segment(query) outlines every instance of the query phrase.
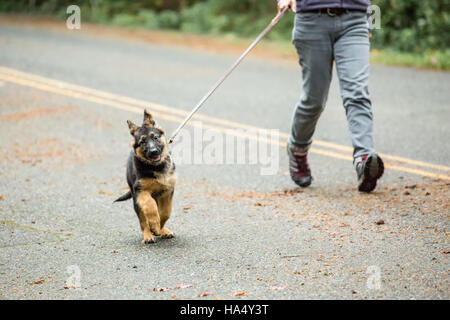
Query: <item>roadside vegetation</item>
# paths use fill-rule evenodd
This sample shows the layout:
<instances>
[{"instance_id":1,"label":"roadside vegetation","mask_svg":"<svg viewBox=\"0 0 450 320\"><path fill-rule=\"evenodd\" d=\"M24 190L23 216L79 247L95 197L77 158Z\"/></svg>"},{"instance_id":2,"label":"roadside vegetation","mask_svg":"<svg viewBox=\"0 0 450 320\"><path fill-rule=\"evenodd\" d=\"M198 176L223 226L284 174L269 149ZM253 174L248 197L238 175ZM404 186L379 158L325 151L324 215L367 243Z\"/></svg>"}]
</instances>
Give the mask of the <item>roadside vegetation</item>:
<instances>
[{"instance_id":1,"label":"roadside vegetation","mask_svg":"<svg viewBox=\"0 0 450 320\"><path fill-rule=\"evenodd\" d=\"M0 4L0 12L7 13L45 14L63 18L67 17L66 8L73 3L81 7L82 21L133 28L143 28L153 30L168 30L199 34L225 35L241 38L250 38L260 33L276 12L276 0L244 0L137 0L133 1L117 0L2 0ZM410 66L443 70L450 70L450 35L448 31L450 24L449 6L450 0L435 0L431 1L415 0L371 0L381 8L381 29L373 31L372 42L373 53L372 60L376 63ZM289 42L292 28L292 19L282 19L277 27L269 33L268 39L285 43Z\"/></svg>"}]
</instances>

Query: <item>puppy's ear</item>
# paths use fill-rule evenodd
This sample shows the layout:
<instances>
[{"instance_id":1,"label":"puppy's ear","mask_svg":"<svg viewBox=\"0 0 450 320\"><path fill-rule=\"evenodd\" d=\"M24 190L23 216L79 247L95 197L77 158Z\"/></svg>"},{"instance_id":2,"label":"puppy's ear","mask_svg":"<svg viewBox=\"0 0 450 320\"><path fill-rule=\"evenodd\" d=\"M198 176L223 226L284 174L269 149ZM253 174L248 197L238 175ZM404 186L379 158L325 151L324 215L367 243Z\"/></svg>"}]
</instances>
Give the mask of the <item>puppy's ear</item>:
<instances>
[{"instance_id":1,"label":"puppy's ear","mask_svg":"<svg viewBox=\"0 0 450 320\"><path fill-rule=\"evenodd\" d=\"M160 126L157 126L156 128L163 136L165 134L163 130Z\"/></svg>"},{"instance_id":2,"label":"puppy's ear","mask_svg":"<svg viewBox=\"0 0 450 320\"><path fill-rule=\"evenodd\" d=\"M130 130L130 134L134 137L137 132L139 128L139 127L129 120L127 120L128 126Z\"/></svg>"},{"instance_id":3,"label":"puppy's ear","mask_svg":"<svg viewBox=\"0 0 450 320\"><path fill-rule=\"evenodd\" d=\"M143 125L150 126L148 127L153 127L155 125L155 121L154 121L152 116L145 108L144 112Z\"/></svg>"}]
</instances>

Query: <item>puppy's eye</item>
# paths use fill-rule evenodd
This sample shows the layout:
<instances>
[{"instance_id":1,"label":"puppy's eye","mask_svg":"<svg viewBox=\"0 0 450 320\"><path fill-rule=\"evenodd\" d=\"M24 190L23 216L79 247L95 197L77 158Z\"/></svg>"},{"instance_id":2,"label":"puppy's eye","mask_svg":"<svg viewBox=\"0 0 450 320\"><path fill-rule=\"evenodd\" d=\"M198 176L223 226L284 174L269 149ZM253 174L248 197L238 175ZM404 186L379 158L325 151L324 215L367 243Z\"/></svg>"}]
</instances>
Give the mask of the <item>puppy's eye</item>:
<instances>
[{"instance_id":1,"label":"puppy's eye","mask_svg":"<svg viewBox=\"0 0 450 320\"><path fill-rule=\"evenodd\" d=\"M147 137L143 136L139 139L138 144L145 144L146 142Z\"/></svg>"}]
</instances>

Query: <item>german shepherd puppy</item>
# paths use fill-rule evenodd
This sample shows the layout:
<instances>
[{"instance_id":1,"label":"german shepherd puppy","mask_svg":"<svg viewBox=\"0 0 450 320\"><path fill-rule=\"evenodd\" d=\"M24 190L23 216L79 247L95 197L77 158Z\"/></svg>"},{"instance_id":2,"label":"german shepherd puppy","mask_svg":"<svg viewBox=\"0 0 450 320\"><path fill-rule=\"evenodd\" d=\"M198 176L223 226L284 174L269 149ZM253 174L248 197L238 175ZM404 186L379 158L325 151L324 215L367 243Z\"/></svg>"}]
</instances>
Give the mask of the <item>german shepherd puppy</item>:
<instances>
[{"instance_id":1,"label":"german shepherd puppy","mask_svg":"<svg viewBox=\"0 0 450 320\"><path fill-rule=\"evenodd\" d=\"M155 236L161 236L161 238L173 238L175 234L165 227L165 224L171 215L173 195L176 182L175 165L172 161L168 148L166 139L163 131L160 127L156 125L151 114L145 109L144 114L143 124L139 127L129 120L127 121L130 132L134 139L133 144L133 149L129 156L127 166L127 182L130 189L127 193L115 200L115 202L133 199L134 208L139 220L143 236L142 244L155 243Z\"/></svg>"}]
</instances>

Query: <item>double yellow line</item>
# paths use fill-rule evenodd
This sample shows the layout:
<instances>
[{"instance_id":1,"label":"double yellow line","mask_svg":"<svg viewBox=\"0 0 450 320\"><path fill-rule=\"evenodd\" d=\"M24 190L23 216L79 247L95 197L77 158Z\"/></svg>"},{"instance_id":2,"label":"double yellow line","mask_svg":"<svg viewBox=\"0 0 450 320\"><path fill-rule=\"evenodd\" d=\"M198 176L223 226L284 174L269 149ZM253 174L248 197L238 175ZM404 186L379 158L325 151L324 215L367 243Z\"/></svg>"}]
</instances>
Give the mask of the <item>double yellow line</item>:
<instances>
[{"instance_id":1,"label":"double yellow line","mask_svg":"<svg viewBox=\"0 0 450 320\"><path fill-rule=\"evenodd\" d=\"M177 123L181 123L188 112L184 110L174 108L163 105L119 95L82 86L76 85L61 81L0 66L0 79L4 81L70 97L79 99L115 108L141 114L144 107L153 113L156 118ZM386 168L422 176L446 180L450 180L450 176L446 175L450 171L450 167L396 156L387 154L379 154L385 161ZM221 132L258 140L265 139L258 136L243 132L242 129L252 131L264 130L266 129L250 125L209 116L201 114L195 114L194 119L202 121L202 127L208 129L213 129ZM334 158L353 161L352 153L353 148L325 141L315 140L310 152ZM282 148L286 146L285 140L290 136L286 133L281 132L280 136L284 141L265 140L266 142L279 144ZM196 121L188 123L192 126L198 125Z\"/></svg>"}]
</instances>

